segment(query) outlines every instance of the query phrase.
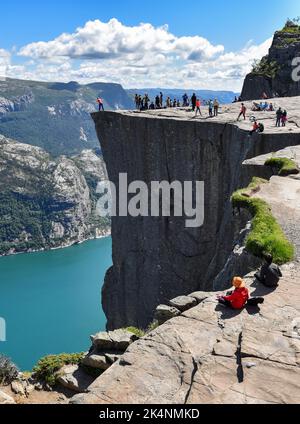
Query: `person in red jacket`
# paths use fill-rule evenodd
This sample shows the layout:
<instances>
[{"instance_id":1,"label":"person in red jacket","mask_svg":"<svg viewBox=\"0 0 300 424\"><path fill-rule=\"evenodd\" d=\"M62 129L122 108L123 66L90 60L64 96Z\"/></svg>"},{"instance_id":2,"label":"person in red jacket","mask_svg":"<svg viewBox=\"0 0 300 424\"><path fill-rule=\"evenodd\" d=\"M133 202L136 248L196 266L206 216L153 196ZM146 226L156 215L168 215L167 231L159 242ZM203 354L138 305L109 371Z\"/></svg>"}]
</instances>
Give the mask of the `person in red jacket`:
<instances>
[{"instance_id":1,"label":"person in red jacket","mask_svg":"<svg viewBox=\"0 0 300 424\"><path fill-rule=\"evenodd\" d=\"M245 283L242 278L238 277L234 277L232 284L235 288L234 292L231 295L227 296L221 296L218 298L219 302L220 303L229 307L233 309L238 310L243 309L246 305L249 299L249 291L247 288Z\"/></svg>"}]
</instances>

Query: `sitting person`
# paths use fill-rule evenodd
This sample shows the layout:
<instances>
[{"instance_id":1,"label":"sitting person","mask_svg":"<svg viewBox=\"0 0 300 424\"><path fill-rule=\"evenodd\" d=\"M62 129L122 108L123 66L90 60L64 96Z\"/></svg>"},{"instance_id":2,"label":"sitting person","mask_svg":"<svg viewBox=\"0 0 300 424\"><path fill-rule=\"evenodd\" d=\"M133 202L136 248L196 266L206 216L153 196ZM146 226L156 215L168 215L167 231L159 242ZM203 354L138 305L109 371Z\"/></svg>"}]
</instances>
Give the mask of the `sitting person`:
<instances>
[{"instance_id":1,"label":"sitting person","mask_svg":"<svg viewBox=\"0 0 300 424\"><path fill-rule=\"evenodd\" d=\"M260 304L264 304L264 299L260 297L255 297L250 299L249 292L244 281L241 277L234 277L232 284L235 288L235 290L226 296L218 296L219 303L228 307L235 310L239 310L243 309L246 305L256 307Z\"/></svg>"},{"instance_id":2,"label":"sitting person","mask_svg":"<svg viewBox=\"0 0 300 424\"><path fill-rule=\"evenodd\" d=\"M232 284L235 288L235 289L231 295L227 296L222 296L218 297L218 299L219 303L229 307L233 309L238 310L243 309L247 303L249 299L249 292L243 279L239 277L234 277L232 283Z\"/></svg>"},{"instance_id":3,"label":"sitting person","mask_svg":"<svg viewBox=\"0 0 300 424\"><path fill-rule=\"evenodd\" d=\"M259 132L259 127L260 129L258 122L255 120L253 124L253 128L250 132L250 136L251 135L256 132Z\"/></svg>"},{"instance_id":4,"label":"sitting person","mask_svg":"<svg viewBox=\"0 0 300 424\"><path fill-rule=\"evenodd\" d=\"M264 257L266 264L263 265L260 272L256 274L255 275L256 279L267 287L274 288L274 287L278 287L281 276L282 278L282 273L280 269L277 265L273 263L273 258L271 254L265 254Z\"/></svg>"}]
</instances>

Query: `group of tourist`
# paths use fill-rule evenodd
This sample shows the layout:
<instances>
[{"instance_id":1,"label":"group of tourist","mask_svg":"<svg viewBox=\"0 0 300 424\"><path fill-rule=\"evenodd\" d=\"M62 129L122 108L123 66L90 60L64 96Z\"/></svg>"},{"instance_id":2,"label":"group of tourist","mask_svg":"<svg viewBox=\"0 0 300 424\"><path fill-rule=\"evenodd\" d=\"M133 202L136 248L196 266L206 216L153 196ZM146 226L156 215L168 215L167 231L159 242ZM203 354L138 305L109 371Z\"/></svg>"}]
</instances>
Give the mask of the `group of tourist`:
<instances>
[{"instance_id":1,"label":"group of tourist","mask_svg":"<svg viewBox=\"0 0 300 424\"><path fill-rule=\"evenodd\" d=\"M234 277L232 283L234 291L229 293L225 296L219 296L218 300L220 304L228 307L235 310L242 310L246 306L257 306L264 303L264 298L260 297L256 297L250 298L249 290L246 286L245 281L240 277ZM280 269L277 265L273 263L273 257L269 254L264 255L265 263L262 267L259 273L255 275L256 280L268 288L275 289L279 284L280 278L282 277L282 273Z\"/></svg>"},{"instance_id":2,"label":"group of tourist","mask_svg":"<svg viewBox=\"0 0 300 424\"><path fill-rule=\"evenodd\" d=\"M276 113L276 127L285 127L288 119L287 116L287 111L282 109L280 106Z\"/></svg>"},{"instance_id":3,"label":"group of tourist","mask_svg":"<svg viewBox=\"0 0 300 424\"><path fill-rule=\"evenodd\" d=\"M277 111L276 112L276 127L285 127L288 119L287 116L287 111L279 107ZM259 133L264 131L264 125L256 120L255 116L251 116L250 121L253 122L253 126L251 131L250 132L251 135L255 132ZM247 109L244 103L241 103L241 107L240 112L238 116L237 120L238 122L242 116L245 121L246 119L246 115ZM268 104L267 101L264 105L264 108L255 108L255 111L261 111L263 110L274 111L274 108L272 103Z\"/></svg>"},{"instance_id":4,"label":"group of tourist","mask_svg":"<svg viewBox=\"0 0 300 424\"><path fill-rule=\"evenodd\" d=\"M202 116L201 105L202 107L202 101L194 92L190 99L186 92L182 97L182 103L177 99L172 100L169 96L164 103L164 97L162 91L155 97L155 101L151 101L147 93L143 96L136 94L135 97L135 105L137 110L151 110L167 108L183 107L187 107L191 106L193 112L195 112L195 117L199 115ZM207 101L203 101L203 104L208 106L209 118L217 117L219 113L220 103L216 98L214 101L211 99ZM276 127L285 127L288 119L286 110L279 107L276 113ZM269 103L265 101L259 103L253 102L252 111L260 112L263 111L267 111L274 112L274 107L273 103ZM264 131L264 125L258 122L254 116L249 119L254 123L250 134L262 132ZM242 101L240 112L237 119L238 122L242 117L245 121L247 109L244 103ZM98 97L97 100L99 111L104 111L104 103L102 98ZM241 98L235 97L234 103L240 102Z\"/></svg>"},{"instance_id":5,"label":"group of tourist","mask_svg":"<svg viewBox=\"0 0 300 424\"><path fill-rule=\"evenodd\" d=\"M258 102L253 102L252 111L258 111L256 112L266 111L273 112L274 110L274 108L273 103L264 102L256 103Z\"/></svg>"}]
</instances>

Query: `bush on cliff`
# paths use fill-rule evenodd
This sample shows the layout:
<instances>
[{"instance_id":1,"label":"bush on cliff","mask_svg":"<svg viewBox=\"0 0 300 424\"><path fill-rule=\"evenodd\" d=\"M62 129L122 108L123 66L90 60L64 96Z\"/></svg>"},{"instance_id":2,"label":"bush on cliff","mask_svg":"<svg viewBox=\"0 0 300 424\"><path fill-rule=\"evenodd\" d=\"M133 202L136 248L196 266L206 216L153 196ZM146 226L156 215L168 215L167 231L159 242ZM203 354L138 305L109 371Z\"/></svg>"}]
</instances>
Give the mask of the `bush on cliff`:
<instances>
[{"instance_id":1,"label":"bush on cliff","mask_svg":"<svg viewBox=\"0 0 300 424\"><path fill-rule=\"evenodd\" d=\"M5 384L3 385L9 384L15 379L16 379L19 373L19 370L17 366L7 357L3 355L0 355L0 384Z\"/></svg>"},{"instance_id":2,"label":"bush on cliff","mask_svg":"<svg viewBox=\"0 0 300 424\"><path fill-rule=\"evenodd\" d=\"M265 166L269 166L277 170L278 170L278 175L281 176L285 176L299 174L299 169L296 163L292 160L288 158L276 158L274 157L269 159L265 162Z\"/></svg>"},{"instance_id":3,"label":"bush on cliff","mask_svg":"<svg viewBox=\"0 0 300 424\"><path fill-rule=\"evenodd\" d=\"M249 252L258 257L262 258L264 254L268 253L272 254L274 261L280 265L291 261L294 257L294 247L287 239L282 229L272 214L270 207L264 200L252 197L249 191L252 193L259 190L259 185L267 181L258 178L254 178L248 188L239 190L232 195L232 201L233 207L248 209L253 218L252 223L252 229L246 240L246 247Z\"/></svg>"},{"instance_id":4,"label":"bush on cliff","mask_svg":"<svg viewBox=\"0 0 300 424\"><path fill-rule=\"evenodd\" d=\"M74 354L70 354L50 355L40 359L36 366L35 366L33 370L35 378L41 381L45 381L47 383L51 386L55 385L58 371L65 365L78 365L81 361L85 355L84 353L76 353Z\"/></svg>"},{"instance_id":5,"label":"bush on cliff","mask_svg":"<svg viewBox=\"0 0 300 424\"><path fill-rule=\"evenodd\" d=\"M265 77L274 79L280 69L280 65L275 61L269 61L267 57L265 57L260 60L255 60L253 63L252 69L252 73L257 75L261 75Z\"/></svg>"}]
</instances>

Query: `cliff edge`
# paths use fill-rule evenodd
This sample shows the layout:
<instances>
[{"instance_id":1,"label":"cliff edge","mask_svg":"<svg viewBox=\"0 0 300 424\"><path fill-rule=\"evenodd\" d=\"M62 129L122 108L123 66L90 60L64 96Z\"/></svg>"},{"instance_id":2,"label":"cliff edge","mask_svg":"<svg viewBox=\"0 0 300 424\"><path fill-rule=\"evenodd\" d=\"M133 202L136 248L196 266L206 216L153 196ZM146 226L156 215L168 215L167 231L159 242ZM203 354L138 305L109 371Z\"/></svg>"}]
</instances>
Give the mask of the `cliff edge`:
<instances>
[{"instance_id":1,"label":"cliff edge","mask_svg":"<svg viewBox=\"0 0 300 424\"><path fill-rule=\"evenodd\" d=\"M244 160L300 143L300 118L298 110L299 97L278 99L278 103L289 111L289 123L285 129L275 127L275 112L257 112L256 117L265 124L265 133L249 136L250 121L236 122L240 104L224 105L218 118L210 119L206 110L201 118L194 119L194 114L186 109L177 109L141 112L116 112L94 113L93 117L107 167L109 178L119 189L119 173L128 173L128 184L134 181L144 181L147 185L152 181L205 181L205 220L202 228L185 228L185 217L117 217L112 219L113 266L107 273L103 290L103 308L108 319L108 330L129 326L144 328L152 321L156 306L173 298L199 290L213 290L214 280L224 267L242 229L250 217L242 215L233 218L230 196L236 189L247 186L253 176L252 170L241 166ZM254 266L250 264L239 271L246 275ZM249 111L251 107L250 101L247 105Z\"/></svg>"}]
</instances>

